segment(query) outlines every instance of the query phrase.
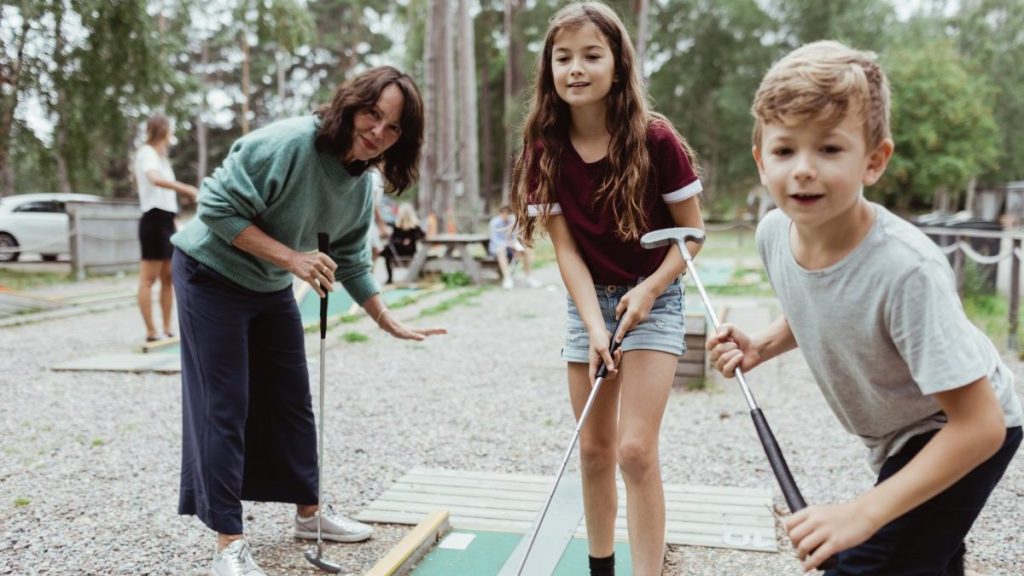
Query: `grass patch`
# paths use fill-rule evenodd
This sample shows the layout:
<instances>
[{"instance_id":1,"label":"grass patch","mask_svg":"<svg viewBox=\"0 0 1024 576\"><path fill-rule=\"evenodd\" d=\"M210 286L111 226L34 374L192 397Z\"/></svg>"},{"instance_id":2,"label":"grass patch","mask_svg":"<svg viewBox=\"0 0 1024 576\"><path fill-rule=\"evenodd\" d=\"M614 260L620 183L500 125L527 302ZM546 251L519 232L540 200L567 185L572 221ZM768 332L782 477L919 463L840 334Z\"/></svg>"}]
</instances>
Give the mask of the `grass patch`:
<instances>
[{"instance_id":1,"label":"grass patch","mask_svg":"<svg viewBox=\"0 0 1024 576\"><path fill-rule=\"evenodd\" d=\"M96 438L92 440L91 445L94 447L100 447L105 445L106 441L100 438Z\"/></svg>"},{"instance_id":2,"label":"grass patch","mask_svg":"<svg viewBox=\"0 0 1024 576\"><path fill-rule=\"evenodd\" d=\"M725 230L708 230L706 236L706 241L697 258L704 257L759 259L759 255L754 238L754 230L742 227Z\"/></svg>"},{"instance_id":3,"label":"grass patch","mask_svg":"<svg viewBox=\"0 0 1024 576\"><path fill-rule=\"evenodd\" d=\"M433 306L425 308L419 314L420 318L442 314L456 306L473 304L471 300L480 295L484 290L483 286L474 288L468 289L462 291L451 298L444 300Z\"/></svg>"},{"instance_id":4,"label":"grass patch","mask_svg":"<svg viewBox=\"0 0 1024 576\"><path fill-rule=\"evenodd\" d=\"M72 280L71 273L55 272L29 272L14 270L0 270L0 286L13 290L18 291L68 282Z\"/></svg>"},{"instance_id":5,"label":"grass patch","mask_svg":"<svg viewBox=\"0 0 1024 576\"><path fill-rule=\"evenodd\" d=\"M531 266L536 269L555 263L556 260L554 248L550 238L537 236L534 239L534 245L532 248L532 255Z\"/></svg>"},{"instance_id":6,"label":"grass patch","mask_svg":"<svg viewBox=\"0 0 1024 576\"><path fill-rule=\"evenodd\" d=\"M1006 350L1008 342L1009 330L1009 304L1007 299L1001 296L988 294L966 294L963 299L964 310L970 320L984 332L996 345L1000 350ZM1024 352L1018 343L1018 349L1013 351L1024 360ZM1024 318L1019 309L1018 314L1018 327Z\"/></svg>"},{"instance_id":7,"label":"grass patch","mask_svg":"<svg viewBox=\"0 0 1024 576\"><path fill-rule=\"evenodd\" d=\"M774 296L774 292L770 286L757 284L743 285L735 284L737 285L717 286L709 286L705 287L707 293L711 296L736 296L767 297Z\"/></svg>"},{"instance_id":8,"label":"grass patch","mask_svg":"<svg viewBox=\"0 0 1024 576\"><path fill-rule=\"evenodd\" d=\"M32 501L28 498L22 497L18 497L14 499L14 506L17 508L28 506Z\"/></svg>"},{"instance_id":9,"label":"grass patch","mask_svg":"<svg viewBox=\"0 0 1024 576\"><path fill-rule=\"evenodd\" d=\"M367 335L357 331L349 331L344 333L341 337L345 342L352 343L357 343L369 341L370 337Z\"/></svg>"},{"instance_id":10,"label":"grass patch","mask_svg":"<svg viewBox=\"0 0 1024 576\"><path fill-rule=\"evenodd\" d=\"M684 385L684 389L687 391L695 392L699 391L710 392L717 390L713 380L707 377L701 377L688 380Z\"/></svg>"},{"instance_id":11,"label":"grass patch","mask_svg":"<svg viewBox=\"0 0 1024 576\"><path fill-rule=\"evenodd\" d=\"M441 273L441 280L447 290L448 289L470 286L473 282L471 277L467 273L460 271L453 272Z\"/></svg>"}]
</instances>

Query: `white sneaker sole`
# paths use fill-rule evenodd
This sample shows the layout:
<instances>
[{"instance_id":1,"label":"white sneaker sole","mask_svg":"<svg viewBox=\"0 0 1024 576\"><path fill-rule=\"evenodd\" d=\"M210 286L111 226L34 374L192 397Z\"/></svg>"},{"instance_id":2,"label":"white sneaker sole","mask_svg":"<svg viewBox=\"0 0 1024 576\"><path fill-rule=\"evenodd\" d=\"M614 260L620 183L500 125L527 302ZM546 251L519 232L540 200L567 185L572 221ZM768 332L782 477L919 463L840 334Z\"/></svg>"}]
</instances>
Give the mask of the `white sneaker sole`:
<instances>
[{"instance_id":1,"label":"white sneaker sole","mask_svg":"<svg viewBox=\"0 0 1024 576\"><path fill-rule=\"evenodd\" d=\"M351 535L340 535L323 532L321 534L321 538L326 541L330 541L346 543L351 543L364 541L371 538L373 531L363 533L359 533ZM317 540L317 531L302 531L296 530L294 533L295 537L300 539Z\"/></svg>"}]
</instances>

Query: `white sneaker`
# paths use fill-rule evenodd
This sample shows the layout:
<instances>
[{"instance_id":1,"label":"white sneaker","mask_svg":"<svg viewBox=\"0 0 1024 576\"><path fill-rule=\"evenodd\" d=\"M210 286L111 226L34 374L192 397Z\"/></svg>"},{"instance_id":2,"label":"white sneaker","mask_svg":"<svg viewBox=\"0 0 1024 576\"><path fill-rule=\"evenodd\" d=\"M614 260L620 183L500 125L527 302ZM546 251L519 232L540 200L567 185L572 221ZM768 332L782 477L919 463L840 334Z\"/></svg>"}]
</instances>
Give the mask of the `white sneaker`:
<instances>
[{"instance_id":1,"label":"white sneaker","mask_svg":"<svg viewBox=\"0 0 1024 576\"><path fill-rule=\"evenodd\" d=\"M336 513L330 505L325 508L321 508L322 517L321 536L322 540L329 540L337 542L359 542L367 539L373 534L373 528L367 525L349 518L341 514ZM299 538L317 540L317 515L307 518L296 515L295 520L295 536Z\"/></svg>"},{"instance_id":2,"label":"white sneaker","mask_svg":"<svg viewBox=\"0 0 1024 576\"><path fill-rule=\"evenodd\" d=\"M258 566L251 556L250 549L247 540L239 539L234 541L223 549L215 553L213 563L210 570L211 576L266 576L265 572Z\"/></svg>"},{"instance_id":3,"label":"white sneaker","mask_svg":"<svg viewBox=\"0 0 1024 576\"><path fill-rule=\"evenodd\" d=\"M532 288L538 288L543 284L532 276L528 276L524 279L527 285Z\"/></svg>"},{"instance_id":4,"label":"white sneaker","mask_svg":"<svg viewBox=\"0 0 1024 576\"><path fill-rule=\"evenodd\" d=\"M505 290L512 290L514 287L514 280L510 277L505 277L502 282L502 288Z\"/></svg>"}]
</instances>

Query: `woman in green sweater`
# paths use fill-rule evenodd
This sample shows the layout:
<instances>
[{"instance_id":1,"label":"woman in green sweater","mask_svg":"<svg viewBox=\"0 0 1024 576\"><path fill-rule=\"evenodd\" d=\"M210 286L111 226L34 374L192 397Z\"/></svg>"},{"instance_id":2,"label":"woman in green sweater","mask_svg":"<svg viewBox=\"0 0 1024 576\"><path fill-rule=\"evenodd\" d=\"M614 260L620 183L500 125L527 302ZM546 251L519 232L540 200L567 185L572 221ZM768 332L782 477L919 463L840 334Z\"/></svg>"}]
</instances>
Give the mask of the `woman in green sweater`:
<instances>
[{"instance_id":1,"label":"woman in green sweater","mask_svg":"<svg viewBox=\"0 0 1024 576\"><path fill-rule=\"evenodd\" d=\"M423 105L413 79L391 67L375 67L339 87L330 102L312 115L276 122L238 139L219 168L202 182L197 217L171 240L176 247L171 270L179 309L183 388L183 442L179 513L196 515L217 534L217 546L211 571L215 576L262 576L243 537L242 500L296 503L295 536L315 539L318 504L317 447L301 321L292 290L293 274L322 295L338 282L383 330L397 338L416 340L446 332L441 329L416 329L402 324L390 314L371 275L366 240L372 212L369 167L378 166L391 192L400 192L415 182L423 136ZM326 508L321 514L324 538L349 543L370 537L371 528ZM329 233L329 254L317 251L317 232Z\"/></svg>"}]
</instances>

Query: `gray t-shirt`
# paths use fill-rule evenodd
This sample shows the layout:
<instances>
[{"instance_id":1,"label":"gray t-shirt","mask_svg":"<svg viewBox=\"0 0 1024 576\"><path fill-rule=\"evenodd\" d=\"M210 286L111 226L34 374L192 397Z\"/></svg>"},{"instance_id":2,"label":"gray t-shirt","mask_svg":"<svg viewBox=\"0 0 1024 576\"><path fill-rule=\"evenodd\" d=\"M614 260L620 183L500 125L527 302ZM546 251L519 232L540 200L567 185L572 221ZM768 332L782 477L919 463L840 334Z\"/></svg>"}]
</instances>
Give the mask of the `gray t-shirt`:
<instances>
[{"instance_id":1,"label":"gray t-shirt","mask_svg":"<svg viewBox=\"0 0 1024 576\"><path fill-rule=\"evenodd\" d=\"M1013 388L1013 373L1004 365L990 339L967 319L955 289L955 278L946 258L932 241L912 225L875 203L876 219L869 233L851 253L834 265L820 270L806 270L795 261L789 241L790 219L780 209L769 212L757 229L757 243L770 280L796 341L831 409L846 429L860 437L870 450L869 462L877 472L887 458L899 452L909 438L943 426L947 419L932 394L962 387L988 375L1003 409L1007 426L1021 425L1021 403Z\"/></svg>"}]
</instances>

